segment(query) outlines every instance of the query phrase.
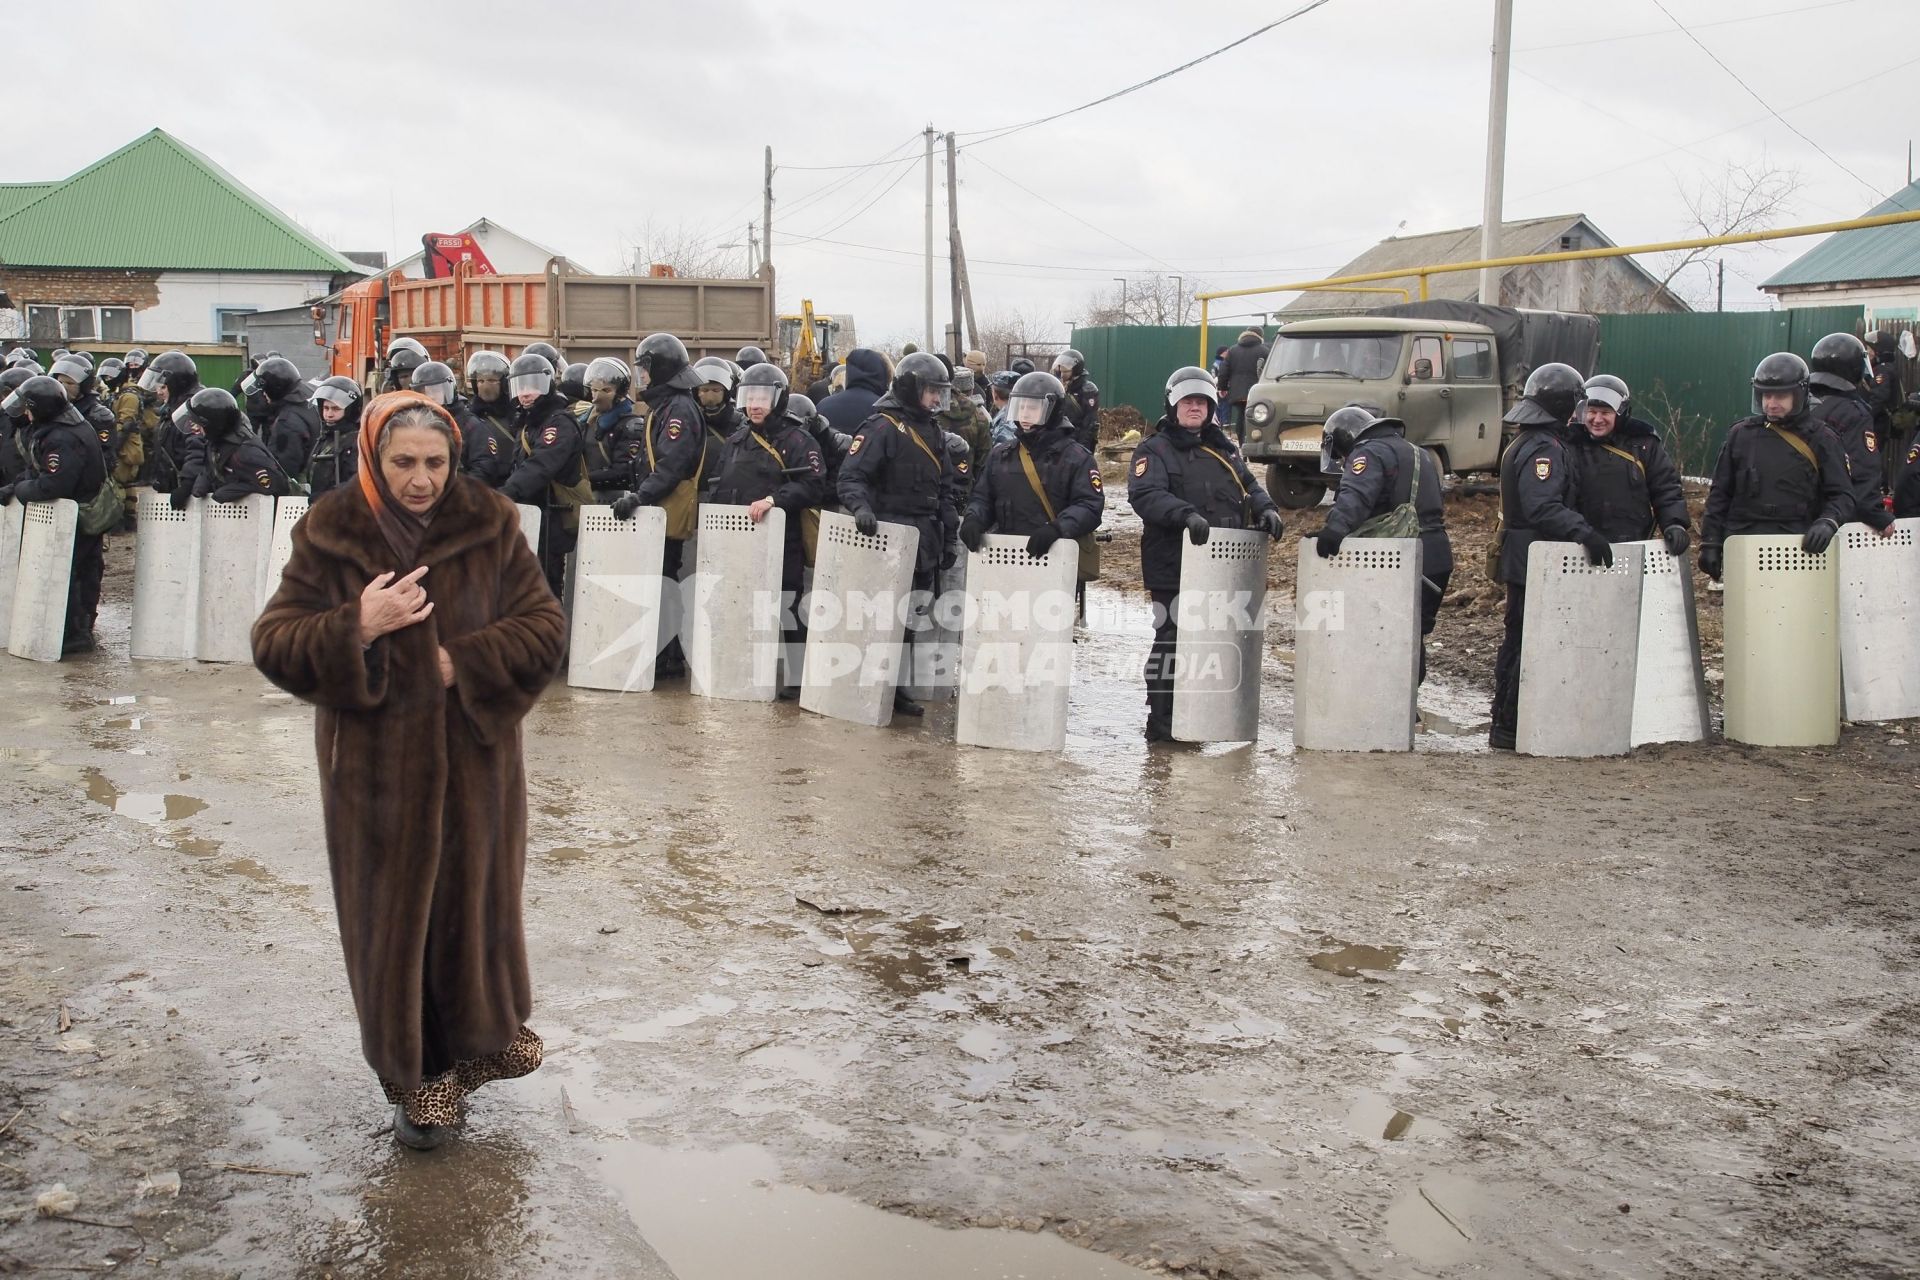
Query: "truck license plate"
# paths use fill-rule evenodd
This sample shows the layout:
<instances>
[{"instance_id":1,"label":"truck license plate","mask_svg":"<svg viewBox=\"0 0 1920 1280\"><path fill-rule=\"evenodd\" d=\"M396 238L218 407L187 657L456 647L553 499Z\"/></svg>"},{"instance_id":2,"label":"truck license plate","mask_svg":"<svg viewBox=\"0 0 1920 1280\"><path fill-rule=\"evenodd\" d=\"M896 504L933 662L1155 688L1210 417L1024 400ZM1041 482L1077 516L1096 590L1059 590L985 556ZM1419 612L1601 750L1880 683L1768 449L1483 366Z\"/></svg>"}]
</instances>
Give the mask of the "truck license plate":
<instances>
[{"instance_id":1,"label":"truck license plate","mask_svg":"<svg viewBox=\"0 0 1920 1280\"><path fill-rule=\"evenodd\" d=\"M1320 452L1321 444L1319 440L1295 438L1283 440L1280 446L1281 452Z\"/></svg>"}]
</instances>

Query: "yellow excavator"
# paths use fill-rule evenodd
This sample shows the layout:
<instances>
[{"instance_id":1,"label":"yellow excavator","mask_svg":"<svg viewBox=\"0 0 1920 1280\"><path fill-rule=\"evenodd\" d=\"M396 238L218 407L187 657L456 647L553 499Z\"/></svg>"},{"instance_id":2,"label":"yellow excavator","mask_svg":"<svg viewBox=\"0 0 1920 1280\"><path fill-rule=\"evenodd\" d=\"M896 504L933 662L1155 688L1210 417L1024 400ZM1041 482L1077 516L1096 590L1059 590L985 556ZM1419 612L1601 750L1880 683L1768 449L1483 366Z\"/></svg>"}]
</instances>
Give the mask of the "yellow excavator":
<instances>
[{"instance_id":1,"label":"yellow excavator","mask_svg":"<svg viewBox=\"0 0 1920 1280\"><path fill-rule=\"evenodd\" d=\"M852 317L843 315L838 317L816 314L811 299L803 299L799 314L783 314L777 318L776 349L785 354L792 385L801 391L812 382L826 375L854 344Z\"/></svg>"}]
</instances>

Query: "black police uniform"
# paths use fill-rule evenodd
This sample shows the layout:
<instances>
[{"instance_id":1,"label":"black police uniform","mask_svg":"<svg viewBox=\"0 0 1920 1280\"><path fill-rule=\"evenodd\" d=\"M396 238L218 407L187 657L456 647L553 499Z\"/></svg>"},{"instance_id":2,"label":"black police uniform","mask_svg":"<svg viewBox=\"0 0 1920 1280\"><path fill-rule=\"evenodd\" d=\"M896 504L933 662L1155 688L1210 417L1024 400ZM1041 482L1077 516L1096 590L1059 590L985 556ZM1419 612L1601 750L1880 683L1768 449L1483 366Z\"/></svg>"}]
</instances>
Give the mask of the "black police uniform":
<instances>
[{"instance_id":1,"label":"black police uniform","mask_svg":"<svg viewBox=\"0 0 1920 1280\"><path fill-rule=\"evenodd\" d=\"M825 461L811 433L801 424L783 415L737 433L728 443L711 490L712 502L746 506L768 497L785 515L782 573L782 640L787 649L790 672L796 672L805 630L797 609L806 564L802 513L819 508L828 498Z\"/></svg>"},{"instance_id":2,"label":"black police uniform","mask_svg":"<svg viewBox=\"0 0 1920 1280\"><path fill-rule=\"evenodd\" d=\"M837 483L840 470L849 452L852 437L834 428L825 416L817 413L805 424L820 449L827 469L826 473L829 497L826 506L837 504Z\"/></svg>"},{"instance_id":3,"label":"black police uniform","mask_svg":"<svg viewBox=\"0 0 1920 1280\"><path fill-rule=\"evenodd\" d=\"M502 400L484 404L470 399L467 403L465 416L458 419L462 434L462 471L491 488L498 490L504 487L520 459L520 451L513 427L515 405L512 401Z\"/></svg>"},{"instance_id":4,"label":"black police uniform","mask_svg":"<svg viewBox=\"0 0 1920 1280\"><path fill-rule=\"evenodd\" d=\"M344 419L335 427L323 425L312 454L307 472L310 498L315 500L334 489L353 483L357 477L359 461L359 422L356 414L352 422Z\"/></svg>"},{"instance_id":5,"label":"black police uniform","mask_svg":"<svg viewBox=\"0 0 1920 1280\"><path fill-rule=\"evenodd\" d=\"M11 487L11 498L25 503L70 499L82 505L94 499L107 479L107 468L95 425L89 422L71 405L52 423L30 425L24 447L28 473ZM62 651L81 651L91 649L104 569L104 536L75 533Z\"/></svg>"},{"instance_id":6,"label":"black police uniform","mask_svg":"<svg viewBox=\"0 0 1920 1280\"><path fill-rule=\"evenodd\" d=\"M609 503L637 485L636 461L645 457L647 421L628 397L621 397L608 412L592 416L589 421L592 444L590 455L590 481L597 495Z\"/></svg>"},{"instance_id":7,"label":"black police uniform","mask_svg":"<svg viewBox=\"0 0 1920 1280\"><path fill-rule=\"evenodd\" d=\"M149 484L156 492L171 493L180 488L183 480L191 443L198 433L198 428L189 417L177 422L173 416L203 388L197 381L178 398L170 396L164 405L160 406L161 420L157 433L156 448L149 453Z\"/></svg>"},{"instance_id":8,"label":"black police uniform","mask_svg":"<svg viewBox=\"0 0 1920 1280\"><path fill-rule=\"evenodd\" d=\"M17 418L0 413L0 486L13 484L28 474L25 448L29 423L24 415Z\"/></svg>"},{"instance_id":9,"label":"black police uniform","mask_svg":"<svg viewBox=\"0 0 1920 1280\"><path fill-rule=\"evenodd\" d=\"M926 411L901 404L890 390L876 400L873 413L856 432L838 478L838 492L842 505L851 513L870 509L879 520L911 526L919 531L913 590L931 592L960 524L956 491L960 479L945 448L944 433L938 422Z\"/></svg>"},{"instance_id":10,"label":"black police uniform","mask_svg":"<svg viewBox=\"0 0 1920 1280\"><path fill-rule=\"evenodd\" d=\"M578 542L577 508L558 491L586 482L584 435L564 396L552 390L529 405L517 407L512 428L518 444L518 459L500 491L515 503L538 506L543 512L540 536L541 562L551 588L557 596L563 594L566 556Z\"/></svg>"},{"instance_id":11,"label":"black police uniform","mask_svg":"<svg viewBox=\"0 0 1920 1280\"><path fill-rule=\"evenodd\" d=\"M1074 541L1097 530L1104 517L1104 490L1100 470L1092 454L1074 438L1072 424L1063 403L1050 421L1015 440L992 446L967 503L967 521L980 531L1030 538L1045 531L1048 545L1059 537ZM1044 505L1027 475L1023 452L1030 461L1046 496Z\"/></svg>"},{"instance_id":12,"label":"black police uniform","mask_svg":"<svg viewBox=\"0 0 1920 1280\"><path fill-rule=\"evenodd\" d=\"M1525 608L1525 588L1529 549L1535 541L1592 542L1602 536L1578 510L1583 454L1579 448L1570 446L1566 432L1585 430L1535 423L1527 426L1502 455L1500 471L1503 535L1497 576L1506 586L1505 632L1496 657L1490 739L1494 746L1512 749L1516 733Z\"/></svg>"},{"instance_id":13,"label":"black police uniform","mask_svg":"<svg viewBox=\"0 0 1920 1280\"><path fill-rule=\"evenodd\" d=\"M643 506L661 505L682 482L705 481L710 442L704 414L690 391L670 385L656 385L642 391L642 400L647 406L647 419L642 432L642 447L634 457L634 493ZM685 547L685 539L667 538L662 571L669 580L678 580Z\"/></svg>"},{"instance_id":14,"label":"black police uniform","mask_svg":"<svg viewBox=\"0 0 1920 1280\"><path fill-rule=\"evenodd\" d=\"M1894 520L1883 500L1886 489L1886 463L1880 453L1886 441L1876 421L1874 410L1865 398L1852 389L1839 389L1817 383L1810 390L1808 415L1831 430L1845 458L1854 506L1854 517L1876 529L1883 528ZM1814 374L1816 380L1831 375Z\"/></svg>"},{"instance_id":15,"label":"black police uniform","mask_svg":"<svg viewBox=\"0 0 1920 1280\"><path fill-rule=\"evenodd\" d=\"M103 457L110 471L124 438L111 408L101 402L93 392L89 391L74 401L73 406L95 431L100 443Z\"/></svg>"},{"instance_id":16,"label":"black police uniform","mask_svg":"<svg viewBox=\"0 0 1920 1280\"><path fill-rule=\"evenodd\" d=\"M285 397L270 401L266 408L265 425L261 435L284 473L290 477L304 474L316 442L322 433L323 425L320 415L303 388L297 388Z\"/></svg>"},{"instance_id":17,"label":"black police uniform","mask_svg":"<svg viewBox=\"0 0 1920 1280\"><path fill-rule=\"evenodd\" d=\"M1833 432L1804 412L1775 425L1753 415L1732 425L1717 460L1702 522L1702 549L1720 554L1726 537L1743 534L1803 534L1822 518L1838 527L1854 517L1855 499L1844 453ZM1813 462L1804 455L1802 447L1813 453Z\"/></svg>"},{"instance_id":18,"label":"black police uniform","mask_svg":"<svg viewBox=\"0 0 1920 1280\"><path fill-rule=\"evenodd\" d=\"M1617 418L1614 430L1601 440L1578 432L1580 486L1574 505L1586 521L1610 542L1640 541L1658 536L1667 528L1692 526L1679 474L1654 425L1637 418Z\"/></svg>"},{"instance_id":19,"label":"black police uniform","mask_svg":"<svg viewBox=\"0 0 1920 1280\"><path fill-rule=\"evenodd\" d=\"M291 484L271 451L259 437L244 427L234 435L218 440L208 437L198 420L191 420L187 460L182 472L182 483L193 496L229 503L254 495L285 496L291 492Z\"/></svg>"},{"instance_id":20,"label":"black police uniform","mask_svg":"<svg viewBox=\"0 0 1920 1280\"><path fill-rule=\"evenodd\" d=\"M1148 736L1170 737L1173 700L1173 662L1178 640L1176 600L1180 584L1180 568L1188 518L1198 513L1213 528L1251 528L1276 508L1273 500L1253 476L1238 448L1212 418L1198 431L1186 429L1169 412L1135 448L1130 465L1128 492L1130 503L1143 522L1141 538L1142 578L1154 605L1154 638L1145 669L1149 717Z\"/></svg>"},{"instance_id":21,"label":"black police uniform","mask_svg":"<svg viewBox=\"0 0 1920 1280\"><path fill-rule=\"evenodd\" d=\"M1442 468L1435 454L1407 441L1401 431L1383 425L1368 431L1356 442L1343 463L1334 501L1322 530L1344 541L1369 520L1386 515L1412 500L1418 517L1422 556L1421 635L1431 634L1453 570L1453 551L1445 528ZM1425 677L1424 645L1421 656L1420 679ZM1418 472L1418 490L1414 490L1416 468Z\"/></svg>"},{"instance_id":22,"label":"black police uniform","mask_svg":"<svg viewBox=\"0 0 1920 1280\"><path fill-rule=\"evenodd\" d=\"M1894 492L1894 513L1897 518L1920 517L1920 440L1908 447L1899 464Z\"/></svg>"},{"instance_id":23,"label":"black police uniform","mask_svg":"<svg viewBox=\"0 0 1920 1280\"><path fill-rule=\"evenodd\" d=\"M1100 395L1099 386L1083 374L1065 388L1067 396L1063 406L1070 424L1073 440L1090 453L1098 448Z\"/></svg>"}]
</instances>

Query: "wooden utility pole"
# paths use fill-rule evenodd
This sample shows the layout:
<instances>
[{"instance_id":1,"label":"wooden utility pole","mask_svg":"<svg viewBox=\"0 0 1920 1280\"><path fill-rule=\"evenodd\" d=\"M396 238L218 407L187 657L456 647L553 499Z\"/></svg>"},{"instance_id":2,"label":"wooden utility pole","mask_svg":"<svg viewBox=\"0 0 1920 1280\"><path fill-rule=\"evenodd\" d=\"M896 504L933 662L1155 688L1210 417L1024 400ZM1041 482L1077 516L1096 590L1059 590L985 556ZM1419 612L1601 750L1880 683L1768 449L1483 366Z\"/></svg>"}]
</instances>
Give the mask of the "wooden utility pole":
<instances>
[{"instance_id":1,"label":"wooden utility pole","mask_svg":"<svg viewBox=\"0 0 1920 1280\"><path fill-rule=\"evenodd\" d=\"M979 347L980 335L975 315L973 298L963 243L960 233L956 227L953 234L954 243L953 250L959 274L960 290L971 347Z\"/></svg>"},{"instance_id":2,"label":"wooden utility pole","mask_svg":"<svg viewBox=\"0 0 1920 1280\"><path fill-rule=\"evenodd\" d=\"M933 293L933 238L934 160L935 131L930 124L924 129L925 147L925 200L924 273L925 333L923 349L931 352L937 344L935 335Z\"/></svg>"},{"instance_id":3,"label":"wooden utility pole","mask_svg":"<svg viewBox=\"0 0 1920 1280\"><path fill-rule=\"evenodd\" d=\"M951 324L947 352L949 359L957 365L961 359L962 345L962 270L959 249L959 232L957 216L957 162L954 135L950 130L946 135L946 176L948 195Z\"/></svg>"},{"instance_id":4,"label":"wooden utility pole","mask_svg":"<svg viewBox=\"0 0 1920 1280\"><path fill-rule=\"evenodd\" d=\"M767 308L765 332L768 338L767 347L772 350L778 336L778 309L772 260L773 230L772 226L773 198L772 184L774 169L770 144L765 147L764 156L763 206L761 263L759 273L767 282L766 296Z\"/></svg>"},{"instance_id":5,"label":"wooden utility pole","mask_svg":"<svg viewBox=\"0 0 1920 1280\"><path fill-rule=\"evenodd\" d=\"M1492 49L1492 71L1489 100L1487 149L1481 244L1482 261L1498 257L1498 244L1503 218L1503 193L1513 0L1495 0L1495 22ZM1500 270L1496 268L1480 268L1478 285L1478 302L1497 306Z\"/></svg>"}]
</instances>

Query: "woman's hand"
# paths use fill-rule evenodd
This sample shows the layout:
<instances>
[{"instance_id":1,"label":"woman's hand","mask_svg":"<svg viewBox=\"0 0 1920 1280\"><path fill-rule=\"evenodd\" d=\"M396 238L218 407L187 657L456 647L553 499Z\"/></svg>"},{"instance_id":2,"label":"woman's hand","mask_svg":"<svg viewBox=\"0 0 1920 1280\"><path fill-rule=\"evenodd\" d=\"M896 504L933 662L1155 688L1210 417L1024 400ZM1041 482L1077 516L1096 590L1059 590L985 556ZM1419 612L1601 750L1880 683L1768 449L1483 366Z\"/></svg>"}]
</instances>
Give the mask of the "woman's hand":
<instances>
[{"instance_id":1,"label":"woman's hand","mask_svg":"<svg viewBox=\"0 0 1920 1280\"><path fill-rule=\"evenodd\" d=\"M452 688L456 682L456 672L450 656L444 647L439 647L437 651L440 674L445 688Z\"/></svg>"},{"instance_id":2,"label":"woman's hand","mask_svg":"<svg viewBox=\"0 0 1920 1280\"><path fill-rule=\"evenodd\" d=\"M396 581L393 572L381 574L368 583L360 598L360 637L363 647L371 644L380 637L420 622L431 614L433 605L417 582L428 570L424 565Z\"/></svg>"}]
</instances>

